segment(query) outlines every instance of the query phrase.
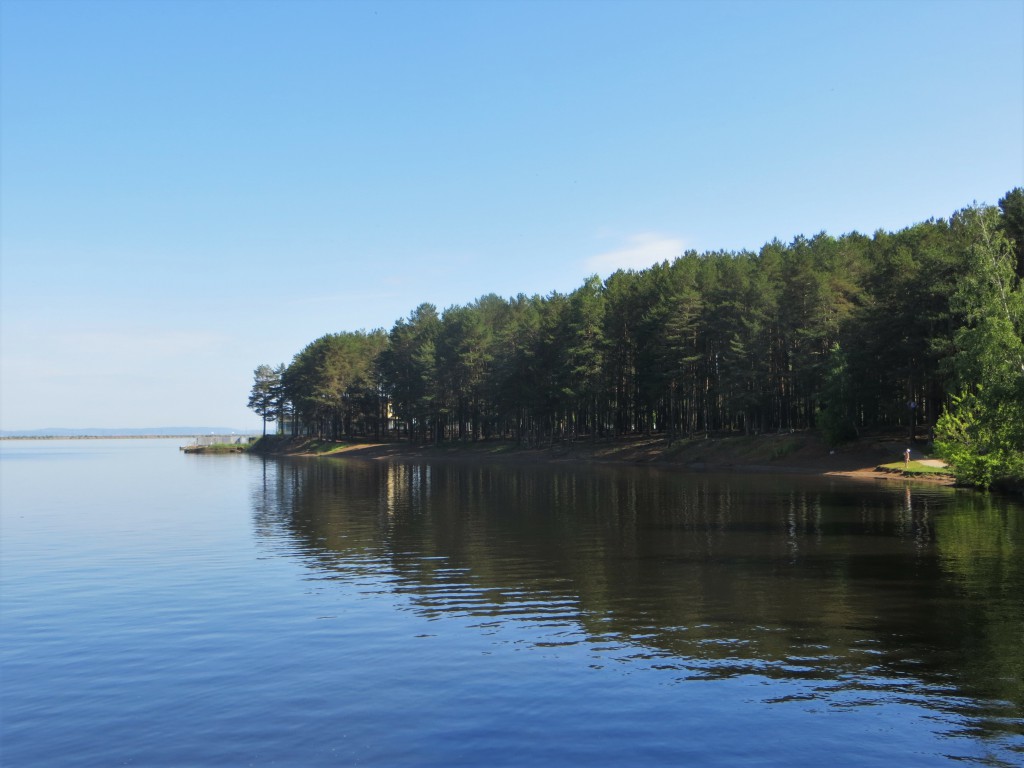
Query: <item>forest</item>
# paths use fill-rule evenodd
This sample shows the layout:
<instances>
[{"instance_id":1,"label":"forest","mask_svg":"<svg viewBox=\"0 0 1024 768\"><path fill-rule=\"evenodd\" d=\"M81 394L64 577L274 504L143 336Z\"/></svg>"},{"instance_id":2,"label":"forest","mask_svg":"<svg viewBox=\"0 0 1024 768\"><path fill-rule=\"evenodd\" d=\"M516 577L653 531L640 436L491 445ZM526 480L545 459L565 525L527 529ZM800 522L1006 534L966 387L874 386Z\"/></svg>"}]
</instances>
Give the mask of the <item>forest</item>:
<instances>
[{"instance_id":1,"label":"forest","mask_svg":"<svg viewBox=\"0 0 1024 768\"><path fill-rule=\"evenodd\" d=\"M425 302L386 329L342 331L314 339L287 364L257 367L248 406L282 432L336 439L360 436L403 438L420 442L505 438L528 445L635 434L660 434L668 441L712 434L742 434L817 429L834 445L873 431L904 430L909 439L932 440L966 482L985 487L1024 481L1024 188L1014 188L994 206L978 204L889 233L799 236L787 244L774 239L757 251L688 253L645 269L615 272L604 281L593 275L572 292L506 298L493 294L442 310Z\"/></svg>"}]
</instances>

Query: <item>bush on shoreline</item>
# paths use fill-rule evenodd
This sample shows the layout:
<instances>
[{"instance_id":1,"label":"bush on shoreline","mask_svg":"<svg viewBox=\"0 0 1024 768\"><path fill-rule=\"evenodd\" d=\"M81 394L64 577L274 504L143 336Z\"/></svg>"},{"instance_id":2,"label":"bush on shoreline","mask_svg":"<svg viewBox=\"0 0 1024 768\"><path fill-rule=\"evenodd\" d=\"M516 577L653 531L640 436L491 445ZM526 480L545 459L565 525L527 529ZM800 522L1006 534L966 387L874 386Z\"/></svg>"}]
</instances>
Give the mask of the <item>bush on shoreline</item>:
<instances>
[{"instance_id":1,"label":"bush on shoreline","mask_svg":"<svg viewBox=\"0 0 1024 768\"><path fill-rule=\"evenodd\" d=\"M189 446L182 449L185 453L206 454L246 453L252 447L246 444L224 443L216 443L211 445L201 446Z\"/></svg>"}]
</instances>

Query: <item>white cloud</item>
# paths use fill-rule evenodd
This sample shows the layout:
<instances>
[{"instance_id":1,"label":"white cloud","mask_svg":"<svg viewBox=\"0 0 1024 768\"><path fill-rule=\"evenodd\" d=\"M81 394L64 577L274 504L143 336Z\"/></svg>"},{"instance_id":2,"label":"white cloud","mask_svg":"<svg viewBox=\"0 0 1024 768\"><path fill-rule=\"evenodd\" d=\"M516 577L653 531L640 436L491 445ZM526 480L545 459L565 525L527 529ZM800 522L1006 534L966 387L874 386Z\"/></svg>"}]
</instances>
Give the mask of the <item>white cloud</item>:
<instances>
[{"instance_id":1,"label":"white cloud","mask_svg":"<svg viewBox=\"0 0 1024 768\"><path fill-rule=\"evenodd\" d=\"M604 275L610 274L619 269L643 269L665 260L670 261L683 254L687 244L682 239L657 233L640 233L628 237L625 243L616 249L595 255L585 260L586 267L589 271Z\"/></svg>"}]
</instances>

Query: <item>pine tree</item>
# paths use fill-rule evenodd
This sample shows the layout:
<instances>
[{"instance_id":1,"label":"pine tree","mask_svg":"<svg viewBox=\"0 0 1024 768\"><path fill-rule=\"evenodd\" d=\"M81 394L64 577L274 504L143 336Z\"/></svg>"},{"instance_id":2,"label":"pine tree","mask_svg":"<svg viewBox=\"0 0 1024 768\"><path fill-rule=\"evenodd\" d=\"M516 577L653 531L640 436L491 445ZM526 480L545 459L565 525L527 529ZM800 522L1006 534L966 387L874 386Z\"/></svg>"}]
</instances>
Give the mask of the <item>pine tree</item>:
<instances>
[{"instance_id":1,"label":"pine tree","mask_svg":"<svg viewBox=\"0 0 1024 768\"><path fill-rule=\"evenodd\" d=\"M263 435L266 436L266 423L275 421L279 415L279 408L278 403L281 378L280 369L276 369L267 364L261 364L254 371L254 381L247 406L263 418Z\"/></svg>"}]
</instances>

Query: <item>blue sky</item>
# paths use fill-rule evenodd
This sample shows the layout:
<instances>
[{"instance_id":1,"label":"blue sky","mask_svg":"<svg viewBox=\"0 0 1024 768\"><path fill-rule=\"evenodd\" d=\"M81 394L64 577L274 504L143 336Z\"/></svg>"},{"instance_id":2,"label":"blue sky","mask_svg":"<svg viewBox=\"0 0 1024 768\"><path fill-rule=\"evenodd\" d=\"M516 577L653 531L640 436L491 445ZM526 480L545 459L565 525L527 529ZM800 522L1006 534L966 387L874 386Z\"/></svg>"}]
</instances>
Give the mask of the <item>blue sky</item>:
<instances>
[{"instance_id":1,"label":"blue sky","mask_svg":"<svg viewBox=\"0 0 1024 768\"><path fill-rule=\"evenodd\" d=\"M895 229L978 202L992 203L1024 180L1024 2L720 2L366 2L2 0L0 30L0 429L212 425L248 428L260 423L244 406L257 364L283 362L323 333L390 326L420 303L463 304L490 292L505 296L573 290L589 275L642 267L688 250L755 249L775 237Z\"/></svg>"}]
</instances>

